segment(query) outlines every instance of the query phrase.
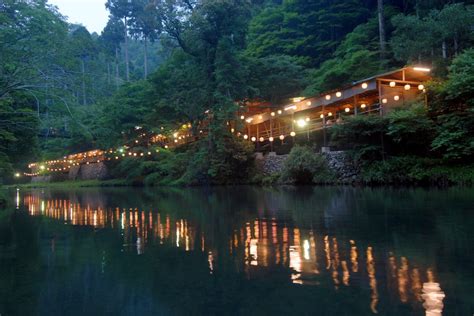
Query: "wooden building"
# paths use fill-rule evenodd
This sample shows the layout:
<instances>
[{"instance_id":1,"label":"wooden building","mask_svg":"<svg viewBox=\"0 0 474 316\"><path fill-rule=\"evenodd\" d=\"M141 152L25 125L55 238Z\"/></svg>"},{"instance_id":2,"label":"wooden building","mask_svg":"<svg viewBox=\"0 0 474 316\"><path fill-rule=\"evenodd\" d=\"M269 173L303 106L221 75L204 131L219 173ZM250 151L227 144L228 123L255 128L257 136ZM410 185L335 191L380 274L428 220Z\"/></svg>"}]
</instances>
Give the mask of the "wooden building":
<instances>
[{"instance_id":1,"label":"wooden building","mask_svg":"<svg viewBox=\"0 0 474 316\"><path fill-rule=\"evenodd\" d=\"M342 116L353 115L361 115L373 113L380 115L384 115L394 108L406 106L422 97L425 92L424 83L430 79L430 69L418 67L407 67L378 75L355 82L350 85L309 98L294 98L287 105L280 107L267 106L256 113L255 109L251 105L247 112L238 114L244 128L238 128L234 126L233 130L246 139L258 143L265 143L282 142L288 137L294 137L299 134L307 134L330 127L342 121Z\"/></svg>"}]
</instances>

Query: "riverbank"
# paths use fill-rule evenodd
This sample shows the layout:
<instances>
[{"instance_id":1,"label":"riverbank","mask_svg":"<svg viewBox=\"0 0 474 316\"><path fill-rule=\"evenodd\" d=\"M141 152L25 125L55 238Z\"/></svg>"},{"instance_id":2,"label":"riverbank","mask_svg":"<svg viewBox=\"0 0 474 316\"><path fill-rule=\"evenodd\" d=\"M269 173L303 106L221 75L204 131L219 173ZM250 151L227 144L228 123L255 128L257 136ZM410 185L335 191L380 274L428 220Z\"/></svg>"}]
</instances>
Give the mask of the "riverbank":
<instances>
[{"instance_id":1,"label":"riverbank","mask_svg":"<svg viewBox=\"0 0 474 316\"><path fill-rule=\"evenodd\" d=\"M84 180L72 181L50 182L40 182L21 184L13 184L4 187L6 188L22 188L26 189L41 188L70 188L93 187L115 187L132 186L126 180L122 179L112 179L108 180Z\"/></svg>"}]
</instances>

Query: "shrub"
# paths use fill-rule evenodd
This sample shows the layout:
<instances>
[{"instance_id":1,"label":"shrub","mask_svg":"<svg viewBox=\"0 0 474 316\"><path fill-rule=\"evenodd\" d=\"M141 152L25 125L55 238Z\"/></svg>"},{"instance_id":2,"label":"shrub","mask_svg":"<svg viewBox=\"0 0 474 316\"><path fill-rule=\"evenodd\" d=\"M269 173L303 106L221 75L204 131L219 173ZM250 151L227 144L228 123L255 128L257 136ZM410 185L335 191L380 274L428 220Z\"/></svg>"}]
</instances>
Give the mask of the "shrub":
<instances>
[{"instance_id":1,"label":"shrub","mask_svg":"<svg viewBox=\"0 0 474 316\"><path fill-rule=\"evenodd\" d=\"M281 177L284 182L291 182L297 184L308 184L316 182L325 182L320 180L326 179L329 173L326 159L320 155L316 155L309 147L301 146L294 146L284 164Z\"/></svg>"}]
</instances>

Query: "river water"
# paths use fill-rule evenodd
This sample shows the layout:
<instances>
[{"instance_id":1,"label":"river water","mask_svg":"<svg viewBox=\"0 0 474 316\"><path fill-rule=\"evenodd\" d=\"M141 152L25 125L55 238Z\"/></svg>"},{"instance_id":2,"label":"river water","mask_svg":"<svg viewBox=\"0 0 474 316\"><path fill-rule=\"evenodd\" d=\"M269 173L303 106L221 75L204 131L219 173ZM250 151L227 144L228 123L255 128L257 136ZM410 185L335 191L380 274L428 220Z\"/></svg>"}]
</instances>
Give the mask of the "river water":
<instances>
[{"instance_id":1,"label":"river water","mask_svg":"<svg viewBox=\"0 0 474 316\"><path fill-rule=\"evenodd\" d=\"M11 191L11 207L0 212L0 315L335 315L474 315L474 248L474 190L465 188L437 189L360 188L344 187L309 187L266 189L250 187L179 189L136 189L130 188L55 190L44 189Z\"/></svg>"}]
</instances>

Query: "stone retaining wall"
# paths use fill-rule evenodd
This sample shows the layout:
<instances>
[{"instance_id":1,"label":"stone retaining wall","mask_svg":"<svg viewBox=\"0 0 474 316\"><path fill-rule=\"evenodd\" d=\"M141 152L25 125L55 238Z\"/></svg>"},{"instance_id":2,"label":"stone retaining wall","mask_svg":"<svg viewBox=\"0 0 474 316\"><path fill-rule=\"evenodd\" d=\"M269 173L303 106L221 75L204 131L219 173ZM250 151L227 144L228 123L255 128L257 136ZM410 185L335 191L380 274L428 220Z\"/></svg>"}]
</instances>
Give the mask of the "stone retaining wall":
<instances>
[{"instance_id":1,"label":"stone retaining wall","mask_svg":"<svg viewBox=\"0 0 474 316\"><path fill-rule=\"evenodd\" d=\"M71 167L68 173L62 173L45 176L39 176L33 177L31 181L32 183L47 182L56 182L68 180L102 180L108 178L108 171L107 166L102 162L87 165L75 166Z\"/></svg>"},{"instance_id":2,"label":"stone retaining wall","mask_svg":"<svg viewBox=\"0 0 474 316\"><path fill-rule=\"evenodd\" d=\"M321 154L314 154L317 155L323 155L327 160L329 169L333 171L336 174L338 181L348 183L356 181L360 170L350 157L343 151L328 151ZM259 171L265 175L269 175L281 172L288 155L277 155L274 153L270 153L266 155L262 155L260 152L255 155L256 166Z\"/></svg>"}]
</instances>

